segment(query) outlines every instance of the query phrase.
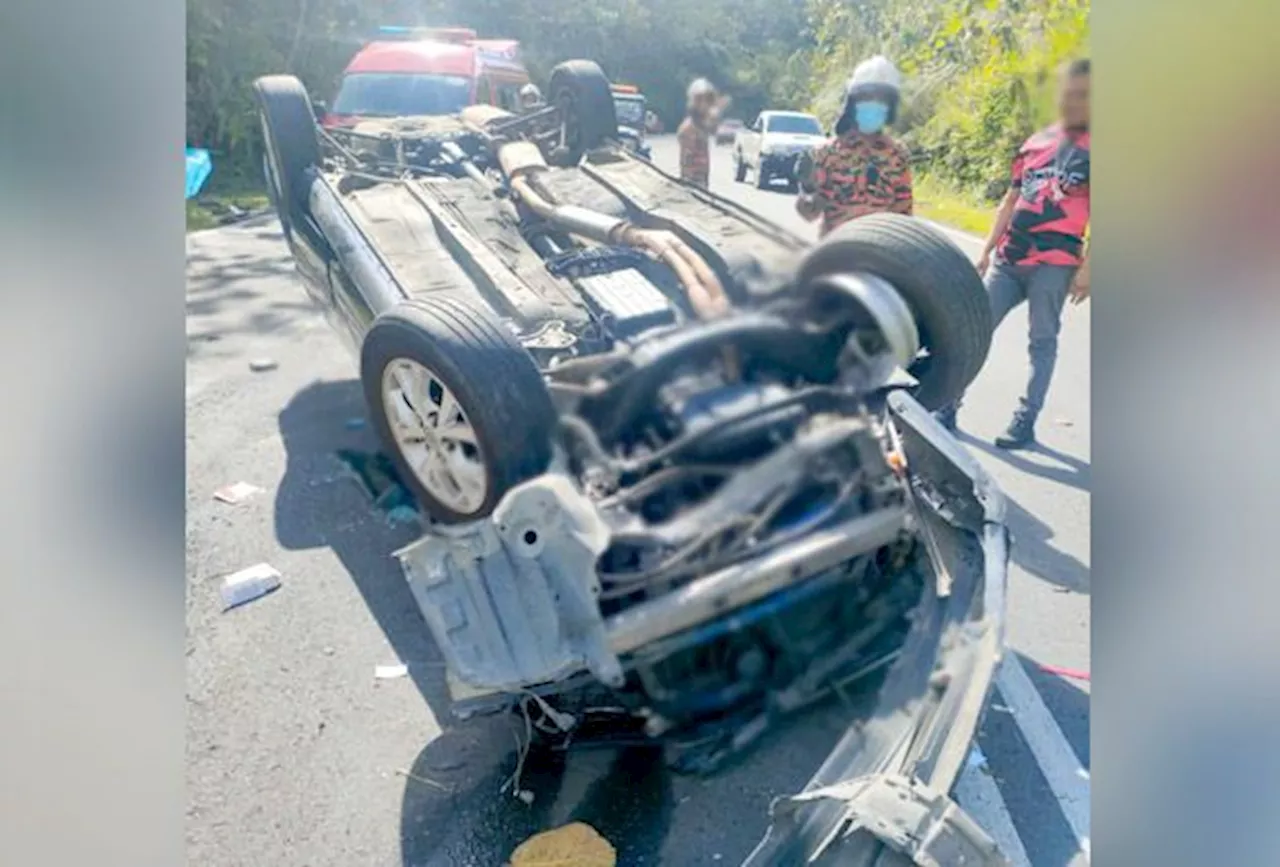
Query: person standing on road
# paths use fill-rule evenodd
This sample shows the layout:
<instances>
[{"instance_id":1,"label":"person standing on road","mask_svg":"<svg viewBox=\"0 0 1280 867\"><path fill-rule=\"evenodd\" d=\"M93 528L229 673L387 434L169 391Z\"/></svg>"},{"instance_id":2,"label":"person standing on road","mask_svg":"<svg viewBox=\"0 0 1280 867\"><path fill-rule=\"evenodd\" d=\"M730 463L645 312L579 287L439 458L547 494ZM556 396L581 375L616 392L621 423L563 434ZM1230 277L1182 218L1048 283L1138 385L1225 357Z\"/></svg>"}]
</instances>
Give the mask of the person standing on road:
<instances>
[{"instance_id":1,"label":"person standing on road","mask_svg":"<svg viewBox=\"0 0 1280 867\"><path fill-rule=\"evenodd\" d=\"M542 95L540 90L534 83L527 83L519 90L519 108L521 114L527 114L535 112L544 107Z\"/></svg>"},{"instance_id":2,"label":"person standing on road","mask_svg":"<svg viewBox=\"0 0 1280 867\"><path fill-rule=\"evenodd\" d=\"M909 215L913 214L913 190L908 151L883 130L895 121L900 98L901 77L895 66L884 56L876 56L858 65L847 85L843 110L835 128L835 139L817 148L811 157L802 161L799 172L801 192L796 201L796 209L802 218L811 221L821 217L820 236L825 236L840 225L864 214L888 211Z\"/></svg>"},{"instance_id":3,"label":"person standing on road","mask_svg":"<svg viewBox=\"0 0 1280 867\"><path fill-rule=\"evenodd\" d=\"M723 112L729 102L728 97L721 97L709 81L700 78L691 83L688 89L686 115L676 132L680 155L680 175L681 179L705 188L709 187L710 159L710 141L718 127Z\"/></svg>"},{"instance_id":4,"label":"person standing on road","mask_svg":"<svg viewBox=\"0 0 1280 867\"><path fill-rule=\"evenodd\" d=\"M1062 309L1068 297L1077 305L1089 298L1090 280L1086 235L1090 214L1090 60L1080 58L1065 65L1060 72L1059 121L1027 138L1013 161L1010 187L1001 205L977 266L984 278L996 327L1019 303L1028 302L1030 375L1025 394L1006 432L994 441L998 448L1020 449L1035 442L1034 428L1049 387L1056 362ZM937 414L940 421L952 431L956 429L959 401Z\"/></svg>"}]
</instances>

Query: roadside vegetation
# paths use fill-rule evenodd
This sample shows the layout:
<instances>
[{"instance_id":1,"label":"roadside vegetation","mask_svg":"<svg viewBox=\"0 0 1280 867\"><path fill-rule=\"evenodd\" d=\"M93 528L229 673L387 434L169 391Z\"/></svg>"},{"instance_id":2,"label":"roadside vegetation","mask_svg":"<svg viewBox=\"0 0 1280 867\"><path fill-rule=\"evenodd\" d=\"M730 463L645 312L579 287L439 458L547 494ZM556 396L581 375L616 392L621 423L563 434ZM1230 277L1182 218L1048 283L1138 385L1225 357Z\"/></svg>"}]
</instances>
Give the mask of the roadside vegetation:
<instances>
[{"instance_id":1,"label":"roadside vegetation","mask_svg":"<svg viewBox=\"0 0 1280 867\"><path fill-rule=\"evenodd\" d=\"M679 121L685 85L696 76L710 77L735 99L731 113L748 121L766 107L811 109L829 124L837 112L845 81L858 61L878 52L890 56L903 70L907 88L897 132L916 153L923 214L975 232L990 219L980 213L1004 192L1010 156L1030 132L1052 119L1056 67L1065 59L1087 53L1089 0L706 0L591 0L367 0L188 0L187 81L187 143L211 150L215 168L202 203L188 209L189 220L217 220L216 212L237 197L261 195L259 130L249 85L259 75L275 72L295 73L320 99L329 99L346 60L383 24L471 26L483 35L521 39L534 80L543 82L554 63L574 56L598 60L612 79L639 85L669 130Z\"/></svg>"}]
</instances>

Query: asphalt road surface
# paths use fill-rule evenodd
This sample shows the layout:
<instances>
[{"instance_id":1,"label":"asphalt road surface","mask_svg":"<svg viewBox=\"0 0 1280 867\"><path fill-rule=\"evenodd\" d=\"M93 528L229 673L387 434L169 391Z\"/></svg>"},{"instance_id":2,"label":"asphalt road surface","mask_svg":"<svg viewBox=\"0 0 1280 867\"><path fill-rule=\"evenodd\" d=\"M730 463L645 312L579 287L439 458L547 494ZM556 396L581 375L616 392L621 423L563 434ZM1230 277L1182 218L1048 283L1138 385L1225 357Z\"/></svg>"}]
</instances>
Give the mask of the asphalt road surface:
<instances>
[{"instance_id":1,"label":"asphalt road surface","mask_svg":"<svg viewBox=\"0 0 1280 867\"><path fill-rule=\"evenodd\" d=\"M618 846L621 865L736 864L763 832L770 799L800 788L843 728L850 710L831 706L797 720L736 766L707 781L671 775L649 750L577 752L527 761L521 784L535 795L530 806L500 791L516 766L516 730L506 718L457 723L449 715L440 661L391 553L416 535L375 508L336 455L341 449L374 450L352 358L307 302L274 219L265 218L188 237L187 578L189 857L192 864L334 867L497 867L526 835L575 819L588 821ZM1014 456L997 453L988 443L1005 425L1025 378L1026 312L1015 312L1002 329L961 418L966 442L1010 497L1015 547L1009 599L1009 657L957 796L1018 862L1053 867L1078 862L1088 838L1088 683L1042 672L1041 665L1089 669L1089 328L1087 307L1067 312L1058 371L1040 433L1044 448ZM732 183L727 147L713 154L713 186L764 215L813 237L814 229L794 217L792 196ZM279 591L223 614L218 590L222 576L263 561L283 573ZM262 489L236 506L214 501L212 492L239 481ZM657 163L675 168L674 144L666 136L653 141ZM403 678L376 680L375 667L402 662L409 668ZM251 370L258 359L275 362L270 371ZM973 240L959 236L956 243L976 254Z\"/></svg>"}]
</instances>

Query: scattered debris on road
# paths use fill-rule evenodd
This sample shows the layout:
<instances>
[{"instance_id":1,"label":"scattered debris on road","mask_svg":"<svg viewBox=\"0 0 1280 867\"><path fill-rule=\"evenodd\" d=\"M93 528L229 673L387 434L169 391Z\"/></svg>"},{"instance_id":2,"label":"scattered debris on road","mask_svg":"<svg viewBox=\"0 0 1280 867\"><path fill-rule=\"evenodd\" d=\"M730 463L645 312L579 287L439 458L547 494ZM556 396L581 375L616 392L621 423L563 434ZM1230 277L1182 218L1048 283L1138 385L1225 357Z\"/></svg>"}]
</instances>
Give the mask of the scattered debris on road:
<instances>
[{"instance_id":1,"label":"scattered debris on road","mask_svg":"<svg viewBox=\"0 0 1280 867\"><path fill-rule=\"evenodd\" d=\"M408 672L407 664L399 663L397 664L381 665L375 666L375 679L380 680L395 679L405 676Z\"/></svg>"},{"instance_id":2,"label":"scattered debris on road","mask_svg":"<svg viewBox=\"0 0 1280 867\"><path fill-rule=\"evenodd\" d=\"M394 507L388 510L386 516L388 521L392 524L410 524L420 522L421 517L418 511L411 506L401 504Z\"/></svg>"},{"instance_id":3,"label":"scattered debris on road","mask_svg":"<svg viewBox=\"0 0 1280 867\"><path fill-rule=\"evenodd\" d=\"M261 492L262 488L246 482L237 482L214 491L213 497L218 501L232 505L236 505Z\"/></svg>"},{"instance_id":4,"label":"scattered debris on road","mask_svg":"<svg viewBox=\"0 0 1280 867\"><path fill-rule=\"evenodd\" d=\"M273 370L279 366L277 361L269 358L260 358L249 361L250 370L254 372L265 372Z\"/></svg>"},{"instance_id":5,"label":"scattered debris on road","mask_svg":"<svg viewBox=\"0 0 1280 867\"><path fill-rule=\"evenodd\" d=\"M525 840L515 849L510 858L509 867L600 867L617 867L617 853L613 845L591 826L580 821L551 830L539 833Z\"/></svg>"},{"instance_id":6,"label":"scattered debris on road","mask_svg":"<svg viewBox=\"0 0 1280 867\"><path fill-rule=\"evenodd\" d=\"M372 501L374 506L382 512L390 524L417 524L422 520L412 496L408 489L401 481L389 457L380 451L368 452L346 449L341 449L336 452L337 457L356 478Z\"/></svg>"},{"instance_id":7,"label":"scattered debris on road","mask_svg":"<svg viewBox=\"0 0 1280 867\"><path fill-rule=\"evenodd\" d=\"M1061 676L1072 679L1090 682L1090 674L1088 672L1046 664L1040 664L1040 669L1047 673Z\"/></svg>"},{"instance_id":8,"label":"scattered debris on road","mask_svg":"<svg viewBox=\"0 0 1280 867\"><path fill-rule=\"evenodd\" d=\"M404 769L397 769L396 774L410 780L436 789L445 792L451 792L452 788L429 778L420 776Z\"/></svg>"},{"instance_id":9,"label":"scattered debris on road","mask_svg":"<svg viewBox=\"0 0 1280 867\"><path fill-rule=\"evenodd\" d=\"M260 563L226 576L221 591L224 604L224 612L266 595L279 588L281 584L281 573L267 563Z\"/></svg>"}]
</instances>

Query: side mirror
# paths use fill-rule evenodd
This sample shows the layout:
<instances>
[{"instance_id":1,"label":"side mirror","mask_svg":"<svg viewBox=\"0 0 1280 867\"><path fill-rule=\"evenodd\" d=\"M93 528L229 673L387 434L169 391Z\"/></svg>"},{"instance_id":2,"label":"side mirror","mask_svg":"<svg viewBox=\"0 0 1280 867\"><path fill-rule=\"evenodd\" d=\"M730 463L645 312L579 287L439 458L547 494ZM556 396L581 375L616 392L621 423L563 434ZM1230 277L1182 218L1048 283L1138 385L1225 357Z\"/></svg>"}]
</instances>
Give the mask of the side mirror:
<instances>
[{"instance_id":1,"label":"side mirror","mask_svg":"<svg viewBox=\"0 0 1280 867\"><path fill-rule=\"evenodd\" d=\"M312 110L315 118L318 121L322 120L328 111L326 103L322 101L316 100L312 102Z\"/></svg>"}]
</instances>

